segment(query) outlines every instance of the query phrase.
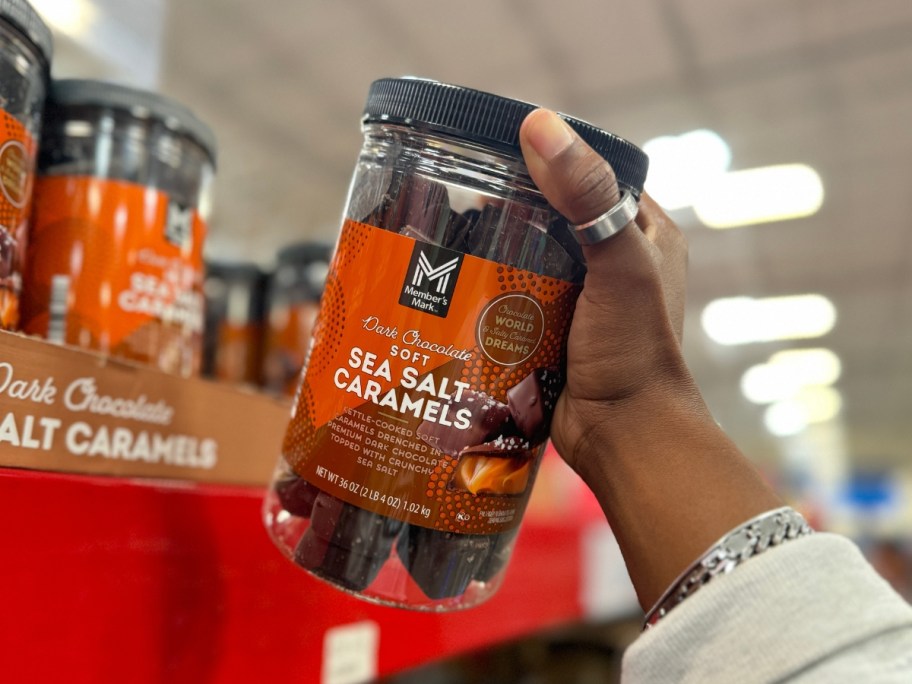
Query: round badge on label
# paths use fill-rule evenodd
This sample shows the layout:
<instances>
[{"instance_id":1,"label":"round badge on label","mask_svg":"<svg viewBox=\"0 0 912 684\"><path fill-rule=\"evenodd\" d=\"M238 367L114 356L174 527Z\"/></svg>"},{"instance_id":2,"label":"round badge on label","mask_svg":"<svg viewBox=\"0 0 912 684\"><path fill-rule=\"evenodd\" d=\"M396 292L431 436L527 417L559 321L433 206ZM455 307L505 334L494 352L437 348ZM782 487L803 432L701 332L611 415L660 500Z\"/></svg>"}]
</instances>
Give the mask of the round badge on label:
<instances>
[{"instance_id":1,"label":"round badge on label","mask_svg":"<svg viewBox=\"0 0 912 684\"><path fill-rule=\"evenodd\" d=\"M503 366L514 366L522 363L533 355L541 342L545 327L544 315L540 304L534 297L524 294L510 293L496 297L484 309L479 317L476 332L476 340L479 347L490 361Z\"/></svg>"},{"instance_id":2,"label":"round badge on label","mask_svg":"<svg viewBox=\"0 0 912 684\"><path fill-rule=\"evenodd\" d=\"M0 188L8 201L16 208L23 208L28 197L28 190L30 175L29 161L27 153L22 143L18 141L7 141L0 149Z\"/></svg>"}]
</instances>

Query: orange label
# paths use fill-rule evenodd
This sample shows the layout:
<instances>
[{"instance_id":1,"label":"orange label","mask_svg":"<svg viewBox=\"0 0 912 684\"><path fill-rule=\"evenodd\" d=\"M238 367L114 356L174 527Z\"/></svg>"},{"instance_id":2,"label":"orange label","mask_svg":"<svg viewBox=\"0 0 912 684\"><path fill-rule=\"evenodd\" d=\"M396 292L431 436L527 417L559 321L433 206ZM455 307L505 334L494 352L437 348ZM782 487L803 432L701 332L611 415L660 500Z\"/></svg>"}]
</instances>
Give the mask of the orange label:
<instances>
[{"instance_id":1,"label":"orange label","mask_svg":"<svg viewBox=\"0 0 912 684\"><path fill-rule=\"evenodd\" d=\"M491 534L514 528L521 518L548 434L550 416L563 384L564 348L579 285L502 265L353 221L346 221L327 281L307 366L284 443L284 457L300 476L338 498L371 511L430 528L466 533Z\"/></svg>"},{"instance_id":2,"label":"orange label","mask_svg":"<svg viewBox=\"0 0 912 684\"><path fill-rule=\"evenodd\" d=\"M20 121L0 109L0 328L7 330L18 329L20 314L20 295L22 287L22 273L27 241L27 221L30 209L36 146L34 140Z\"/></svg>"},{"instance_id":3,"label":"orange label","mask_svg":"<svg viewBox=\"0 0 912 684\"><path fill-rule=\"evenodd\" d=\"M23 327L26 332L42 335L50 339L146 363L168 372L191 375L199 370L203 320L203 278L202 247L207 227L194 209L176 204L162 191L133 183L82 176L48 176L37 180L26 286L23 304Z\"/></svg>"},{"instance_id":4,"label":"orange label","mask_svg":"<svg viewBox=\"0 0 912 684\"><path fill-rule=\"evenodd\" d=\"M237 324L224 320L219 323L217 335L217 348L215 356L214 377L224 382L256 384L259 380L260 370L261 327L256 324Z\"/></svg>"}]
</instances>

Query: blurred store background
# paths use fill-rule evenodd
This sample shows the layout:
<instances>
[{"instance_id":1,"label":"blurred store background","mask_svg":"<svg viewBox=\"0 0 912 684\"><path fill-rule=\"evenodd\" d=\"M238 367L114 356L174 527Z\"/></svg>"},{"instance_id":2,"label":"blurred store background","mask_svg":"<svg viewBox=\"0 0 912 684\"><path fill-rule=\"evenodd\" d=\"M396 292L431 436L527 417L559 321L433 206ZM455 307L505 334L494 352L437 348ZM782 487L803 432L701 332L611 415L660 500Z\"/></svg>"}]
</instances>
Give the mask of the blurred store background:
<instances>
[{"instance_id":1,"label":"blurred store background","mask_svg":"<svg viewBox=\"0 0 912 684\"><path fill-rule=\"evenodd\" d=\"M269 270L279 249L301 239L333 240L360 142L359 117L368 86L377 77L411 73L536 102L591 121L646 147L653 160L648 187L685 229L692 249L685 353L719 422L782 491L819 526L855 537L896 586L909 593L912 577L912 133L912 2L901 0L530 0L434 3L393 0L326 2L311 0L31 0L56 31L55 76L95 76L162 91L185 103L214 128L220 148L216 199L208 249L212 260L253 259Z\"/></svg>"}]
</instances>

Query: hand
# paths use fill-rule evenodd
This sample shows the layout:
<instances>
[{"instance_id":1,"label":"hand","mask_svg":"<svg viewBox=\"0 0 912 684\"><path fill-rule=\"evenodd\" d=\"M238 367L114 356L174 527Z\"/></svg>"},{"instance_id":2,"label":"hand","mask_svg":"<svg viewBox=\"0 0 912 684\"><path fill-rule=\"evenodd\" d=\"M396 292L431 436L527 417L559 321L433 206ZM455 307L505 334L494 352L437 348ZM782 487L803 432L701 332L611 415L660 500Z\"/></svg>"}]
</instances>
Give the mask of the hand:
<instances>
[{"instance_id":1,"label":"hand","mask_svg":"<svg viewBox=\"0 0 912 684\"><path fill-rule=\"evenodd\" d=\"M719 537L745 520L781 504L713 420L686 365L681 349L685 295L687 247L681 231L650 197L643 195L637 220L615 236L584 249L588 270L572 323L568 344L567 383L555 409L550 435L558 451L595 492L617 537L643 607L651 605L675 577ZM552 205L575 225L593 220L619 202L620 194L613 169L552 112L538 109L526 118L519 133L523 154L532 179Z\"/></svg>"},{"instance_id":2,"label":"hand","mask_svg":"<svg viewBox=\"0 0 912 684\"><path fill-rule=\"evenodd\" d=\"M559 452L576 468L584 470L587 464L578 457L588 443L601 440L597 431L610 408L634 404L643 396L656 391L677 393L682 400L694 402L699 396L681 355L687 260L687 246L683 234L655 202L644 193L636 223L610 239L583 248L588 267L584 288L578 301L568 342L568 385L556 408L551 436ZM556 115L540 109L526 119L519 135L530 175L553 206L573 223L580 224L602 215L619 201L620 193L613 169Z\"/></svg>"}]
</instances>

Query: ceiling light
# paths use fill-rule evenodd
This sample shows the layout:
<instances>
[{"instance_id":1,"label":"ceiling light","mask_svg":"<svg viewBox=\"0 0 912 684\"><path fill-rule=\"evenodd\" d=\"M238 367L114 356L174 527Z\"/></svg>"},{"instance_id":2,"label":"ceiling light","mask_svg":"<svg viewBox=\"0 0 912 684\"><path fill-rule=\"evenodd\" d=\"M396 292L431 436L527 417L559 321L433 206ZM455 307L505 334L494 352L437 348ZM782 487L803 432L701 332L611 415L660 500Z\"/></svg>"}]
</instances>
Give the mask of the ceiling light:
<instances>
[{"instance_id":1,"label":"ceiling light","mask_svg":"<svg viewBox=\"0 0 912 684\"><path fill-rule=\"evenodd\" d=\"M718 299L709 303L702 312L701 320L704 330L711 339L720 344L733 345L777 340L815 338L824 335L834 328L837 313L832 302L818 293L778 297L766 298L739 297Z\"/></svg>"},{"instance_id":2,"label":"ceiling light","mask_svg":"<svg viewBox=\"0 0 912 684\"><path fill-rule=\"evenodd\" d=\"M835 419L841 411L843 402L841 393L833 387L818 386L816 387L807 387L801 390L795 398L804 408L807 423L822 423Z\"/></svg>"},{"instance_id":3,"label":"ceiling light","mask_svg":"<svg viewBox=\"0 0 912 684\"><path fill-rule=\"evenodd\" d=\"M805 387L833 385L841 374L841 364L838 356L828 348L786 350L774 354L767 363L752 366L743 375L741 381L742 394L751 402L762 404L793 398Z\"/></svg>"},{"instance_id":4,"label":"ceiling light","mask_svg":"<svg viewBox=\"0 0 912 684\"><path fill-rule=\"evenodd\" d=\"M795 435L805 430L808 424L801 406L793 402L776 402L768 407L764 415L764 423L770 433L778 437L785 437Z\"/></svg>"},{"instance_id":5,"label":"ceiling light","mask_svg":"<svg viewBox=\"0 0 912 684\"><path fill-rule=\"evenodd\" d=\"M823 184L818 173L812 167L802 164L788 164L775 166L761 167L726 173L716 178L713 187L702 193L694 202L694 209L699 219L710 228L729 228L768 222L795 219L812 215L820 209L824 196Z\"/></svg>"},{"instance_id":6,"label":"ceiling light","mask_svg":"<svg viewBox=\"0 0 912 684\"><path fill-rule=\"evenodd\" d=\"M773 403L767 409L764 416L764 422L768 430L773 434L781 437L794 435L806 429L810 424L827 422L836 418L840 413L842 406L842 395L833 387L814 387L804 389L793 398Z\"/></svg>"},{"instance_id":7,"label":"ceiling light","mask_svg":"<svg viewBox=\"0 0 912 684\"><path fill-rule=\"evenodd\" d=\"M97 18L97 9L90 0L70 0L66 1L56 0L30 0L31 4L38 12L46 23L54 29L72 37L77 38L88 33L91 26Z\"/></svg>"},{"instance_id":8,"label":"ceiling light","mask_svg":"<svg viewBox=\"0 0 912 684\"><path fill-rule=\"evenodd\" d=\"M714 187L716 178L727 170L731 161L731 152L727 143L715 132L705 129L699 129L676 136L664 136L647 141L643 147L650 160L646 189L655 200L666 210L674 210L689 206L706 190Z\"/></svg>"}]
</instances>

